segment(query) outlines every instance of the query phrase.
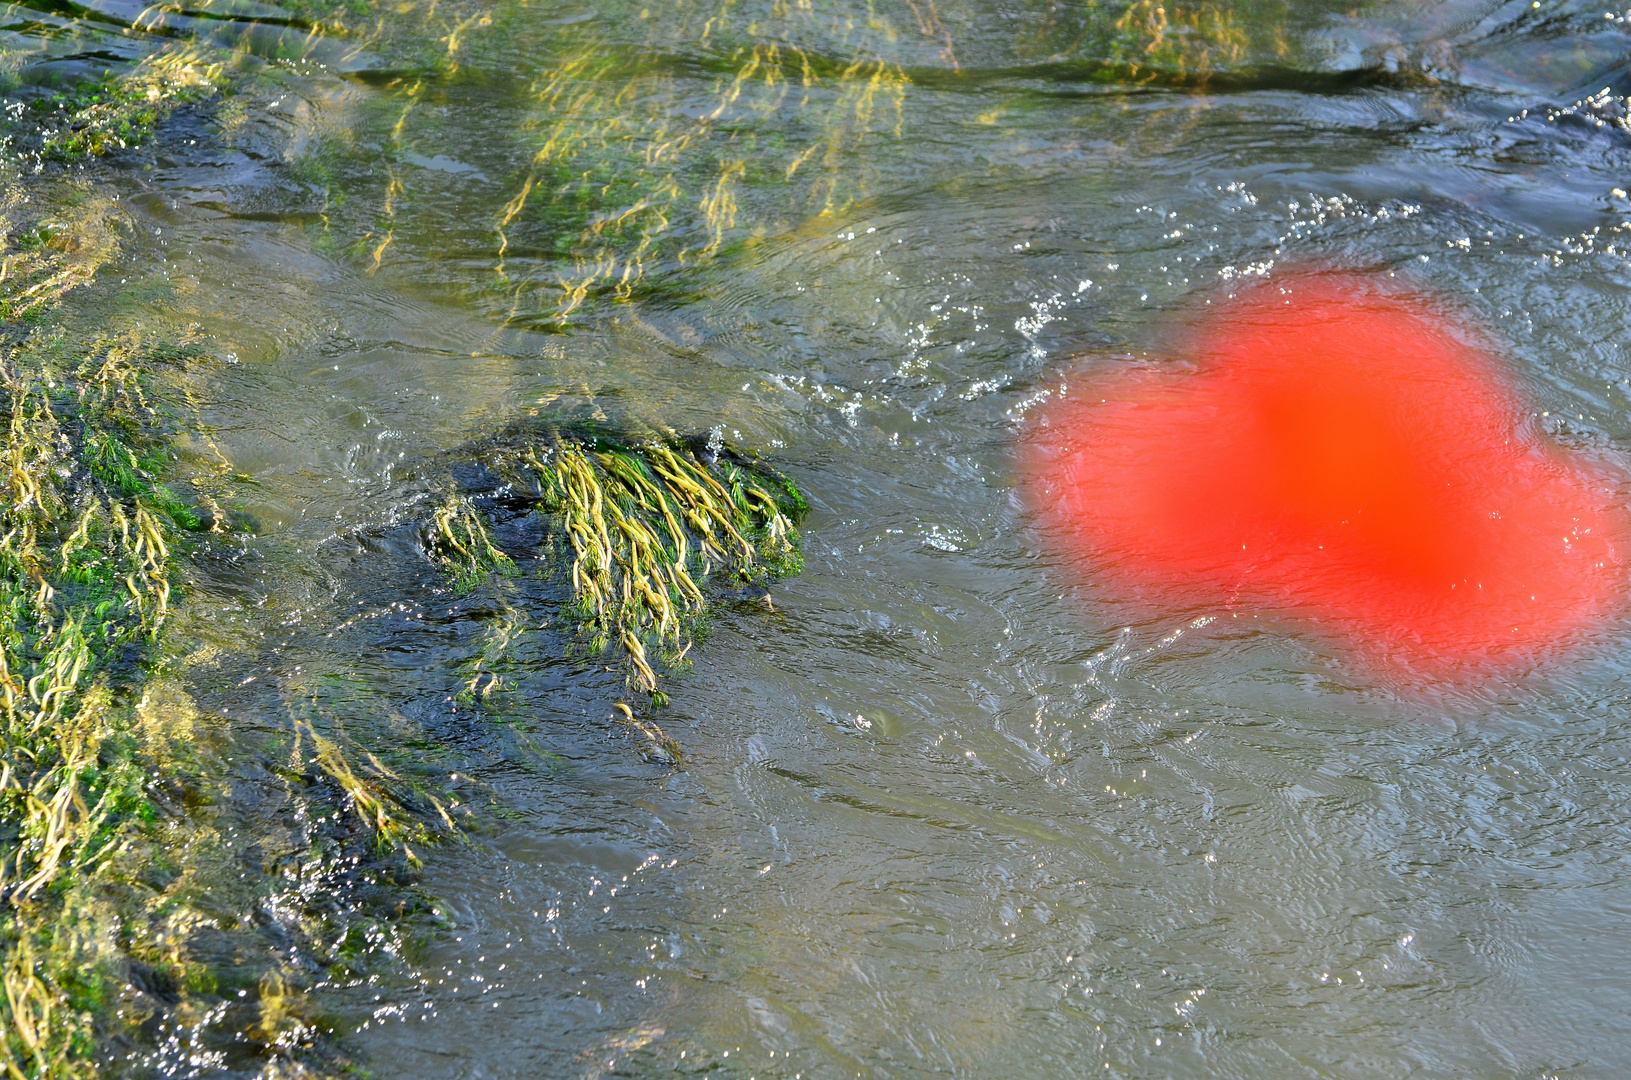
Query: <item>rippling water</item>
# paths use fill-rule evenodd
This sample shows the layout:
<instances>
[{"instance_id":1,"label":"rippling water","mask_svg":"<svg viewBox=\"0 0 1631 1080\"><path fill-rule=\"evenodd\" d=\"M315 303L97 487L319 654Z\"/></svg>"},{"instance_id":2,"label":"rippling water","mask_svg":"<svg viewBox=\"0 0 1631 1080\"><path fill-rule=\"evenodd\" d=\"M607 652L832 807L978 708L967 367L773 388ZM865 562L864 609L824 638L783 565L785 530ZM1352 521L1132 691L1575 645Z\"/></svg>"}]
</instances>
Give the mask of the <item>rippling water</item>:
<instances>
[{"instance_id":1,"label":"rippling water","mask_svg":"<svg viewBox=\"0 0 1631 1080\"><path fill-rule=\"evenodd\" d=\"M1626 13L1573 3L1071 5L982 0L864 5L502 2L364 12L218 4L8 9L16 100L73 67L148 55L171 27L235 50L244 79L227 99L177 112L150 143L91 171L122 196L134 239L106 318L202 326L219 362L197 390L207 429L181 449L198 485L240 505L257 531L212 541L193 563L185 632L222 650L196 677L198 701L246 737L283 731L299 709L468 793L470 840L429 850L417 890L444 914L371 980L323 988L340 1044L381 1077L1047 1077L1621 1076L1627 1074L1631 626L1600 624L1583 652L1482 686L1401 684L1273 619L1236 608L1163 619L1120 608L1048 553L1023 505L1012 448L1034 411L1085 357L1101 368L1148 361L1186 305L1297 263L1390 274L1485 334L1513 369L1542 439L1611 459L1631 449ZM567 598L546 579L455 597L421 555L413 530L435 475L529 410L592 408L620 424L710 430L767 453L811 495L803 575L724 606L661 717L684 751L683 769L647 763L608 716L623 677L570 655L548 624ZM455 698L468 667L499 632L514 634L502 704L478 709ZM539 542L521 520L494 533L513 552ZM180 1049L157 1068L191 1076Z\"/></svg>"}]
</instances>

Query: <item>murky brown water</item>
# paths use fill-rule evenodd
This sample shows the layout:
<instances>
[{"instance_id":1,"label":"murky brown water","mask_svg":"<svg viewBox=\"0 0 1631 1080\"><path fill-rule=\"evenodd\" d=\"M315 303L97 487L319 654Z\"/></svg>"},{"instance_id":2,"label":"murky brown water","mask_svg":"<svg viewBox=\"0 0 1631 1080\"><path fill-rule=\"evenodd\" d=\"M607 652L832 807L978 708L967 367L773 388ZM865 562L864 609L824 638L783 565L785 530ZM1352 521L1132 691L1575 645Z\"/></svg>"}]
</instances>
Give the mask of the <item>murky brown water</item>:
<instances>
[{"instance_id":1,"label":"murky brown water","mask_svg":"<svg viewBox=\"0 0 1631 1080\"><path fill-rule=\"evenodd\" d=\"M341 1043L380 1077L1060 1077L1623 1076L1631 1065L1627 964L1631 626L1601 625L1581 655L1472 688L1395 683L1283 625L1233 610L1138 622L1047 555L1019 498L1012 447L1028 416L1083 355L1109 365L1140 357L1192 298L1290 263L1319 261L1420 283L1500 345L1549 440L1607 455L1631 451L1625 15L1571 3L1072 7L993 1L824 7L502 3L390 15L374 36L325 37L310 61L270 62L221 106L177 113L153 144L104 166L136 230L114 319L202 325L219 359L187 467L258 526L199 554L185 605L186 633L226 651L196 687L201 705L249 731L283 731L298 711L469 791L472 838L429 850L419 888L446 916L371 979L324 990ZM607 716L623 676L567 657L549 622L566 597L544 578L455 597L423 556L415 532L431 482L467 447L531 410L584 405L624 424L710 430L769 453L811 496L804 575L724 607L661 718L686 755L683 770L647 764ZM499 704L456 701L462 673L499 632L515 635ZM225 1075L190 1064L180 1043L153 1061L165 1075ZM494 533L518 552L538 541L519 520ZM13 37L54 18L13 8ZM135 11L101 4L116 37Z\"/></svg>"}]
</instances>

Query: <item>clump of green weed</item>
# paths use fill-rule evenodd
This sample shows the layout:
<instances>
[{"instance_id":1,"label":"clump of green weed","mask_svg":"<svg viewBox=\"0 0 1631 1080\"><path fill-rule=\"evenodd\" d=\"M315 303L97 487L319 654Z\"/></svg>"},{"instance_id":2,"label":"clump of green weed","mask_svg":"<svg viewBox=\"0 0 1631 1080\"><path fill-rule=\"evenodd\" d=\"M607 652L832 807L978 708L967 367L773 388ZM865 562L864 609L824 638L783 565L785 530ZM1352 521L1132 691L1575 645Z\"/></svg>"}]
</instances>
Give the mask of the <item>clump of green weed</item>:
<instances>
[{"instance_id":1,"label":"clump of green weed","mask_svg":"<svg viewBox=\"0 0 1631 1080\"><path fill-rule=\"evenodd\" d=\"M201 100L215 93L223 79L224 65L213 53L188 44L162 49L123 73L106 72L101 79L73 87L33 102L35 113L43 115L45 125L42 149L46 155L65 160L78 160L136 146L146 141L164 118L179 105Z\"/></svg>"},{"instance_id":2,"label":"clump of green weed","mask_svg":"<svg viewBox=\"0 0 1631 1080\"><path fill-rule=\"evenodd\" d=\"M430 549L450 575L458 592L468 592L495 573L506 575L514 572L514 562L493 545L479 515L464 500L452 499L436 510L429 528Z\"/></svg>"},{"instance_id":3,"label":"clump of green weed","mask_svg":"<svg viewBox=\"0 0 1631 1080\"><path fill-rule=\"evenodd\" d=\"M164 792L207 788L207 769L193 760L192 712L167 691L156 645L172 619L176 558L205 517L165 483L177 385L203 352L193 339L156 343L133 336L72 333L49 316L64 293L89 281L117 251L115 203L90 185L71 184L0 191L0 310L27 316L0 327L0 1073L15 1078L90 1077L108 1039L129 1041L157 1008L175 1017L203 1013L192 1004L217 978L212 967L191 957L191 941L213 922L189 896L194 855L210 832ZM296 1029L291 1008L272 1008L278 987L268 986L261 1001L286 1042ZM269 1058L290 1052L267 1037Z\"/></svg>"},{"instance_id":4,"label":"clump of green weed","mask_svg":"<svg viewBox=\"0 0 1631 1080\"><path fill-rule=\"evenodd\" d=\"M494 453L491 464L545 521L547 532L565 557L559 569L572 588L570 612L582 640L592 652L615 650L625 657L631 685L661 702L657 664L680 664L705 622L709 605L702 587L712 578L750 586L802 570L797 523L809 507L792 482L774 470L724 447L717 438L705 445L653 438L621 438L600 433L557 430L527 437ZM439 510L431 532L458 585L468 588L473 574L490 565L509 570L512 564L491 546L477 519Z\"/></svg>"},{"instance_id":5,"label":"clump of green weed","mask_svg":"<svg viewBox=\"0 0 1631 1080\"><path fill-rule=\"evenodd\" d=\"M11 419L0 440L0 749L0 937L6 944L4 1000L0 1004L0 1060L12 1075L71 1076L83 1071L91 1015L102 1000L103 980L84 976L100 969L61 928L63 895L104 868L142 804L143 771L120 749L127 710L114 706L114 689L128 664L126 649L152 640L169 611L174 525L157 504L127 491L97 468L123 420L140 429L150 426L130 412L135 369L88 362L72 375L29 363L39 357L13 351L0 378ZM128 462L123 477L133 485L139 475Z\"/></svg>"}]
</instances>

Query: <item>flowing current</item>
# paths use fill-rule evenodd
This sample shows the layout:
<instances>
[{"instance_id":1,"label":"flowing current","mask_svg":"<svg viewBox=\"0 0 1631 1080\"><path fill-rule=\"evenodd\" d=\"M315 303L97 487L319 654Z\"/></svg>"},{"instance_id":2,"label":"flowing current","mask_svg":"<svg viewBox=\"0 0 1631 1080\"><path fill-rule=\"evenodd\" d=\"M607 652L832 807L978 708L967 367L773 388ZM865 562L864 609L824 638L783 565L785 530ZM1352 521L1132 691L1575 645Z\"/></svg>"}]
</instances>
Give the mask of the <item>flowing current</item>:
<instances>
[{"instance_id":1,"label":"flowing current","mask_svg":"<svg viewBox=\"0 0 1631 1080\"><path fill-rule=\"evenodd\" d=\"M178 467L253 524L201 544L179 607L197 705L243 739L276 739L300 718L462 793L464 839L430 847L409 890L427 914L410 934L379 934L369 978L314 977L329 1037L375 1076L410 1078L657 1077L1622 1077L1630 1071L1631 624L1606 615L1574 652L1473 684L1393 679L1292 624L1239 606L1162 615L1118 603L1044 542L1023 491L1016 446L1076 372L1156 364L1180 314L1292 266L1331 265L1440 298L1501 357L1542 443L1612 461L1631 453L1631 164L1625 12L1577 2L1061 4L1040 0L471 2L326 9L209 2L162 9L103 3L8 10L13 94L191 33L244 59L232 93L173 113L150 142L85 169L120 197L130 241L94 318L198 329L213 358ZM558 578L454 593L415 541L436 462L479 491L472 447L521 419L573 409L624 427L709 433L764 454L809 496L802 575L724 601L654 716L680 747L680 766L646 759L611 715L625 676L566 648ZM197 1055L180 1029L131 1058L164 1076L253 1075L254 1062ZM314 885L293 869L218 905L275 927ZM275 830L254 808L263 765L228 753L239 829L277 866ZM459 692L482 662L503 690L474 704ZM536 523L496 524L499 546L537 547Z\"/></svg>"}]
</instances>

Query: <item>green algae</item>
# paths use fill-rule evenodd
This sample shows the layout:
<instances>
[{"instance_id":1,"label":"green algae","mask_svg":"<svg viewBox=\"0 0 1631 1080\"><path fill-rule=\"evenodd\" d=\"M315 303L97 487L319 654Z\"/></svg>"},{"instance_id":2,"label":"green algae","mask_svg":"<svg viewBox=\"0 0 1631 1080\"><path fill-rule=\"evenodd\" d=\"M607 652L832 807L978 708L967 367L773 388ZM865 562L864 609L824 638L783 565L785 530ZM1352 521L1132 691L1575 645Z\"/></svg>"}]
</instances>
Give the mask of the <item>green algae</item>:
<instances>
[{"instance_id":1,"label":"green algae","mask_svg":"<svg viewBox=\"0 0 1631 1080\"><path fill-rule=\"evenodd\" d=\"M596 18L541 25L526 4L409 3L391 12L324 9L324 27L388 58L392 75L380 100L349 117L351 129L312 138L302 170L335 195L348 177L349 199L325 205L322 244L350 255L364 270L412 276L426 265L427 229L469 228L471 216L490 220L489 238L461 237L462 259L491 265L487 279L469 285L485 308L513 325L558 330L636 303L670 302L707 289L717 265L750 263L761 244L835 226L880 195L877 178L910 155L914 84L970 90L1038 65L1107 86L1196 89L1286 62L1291 11L1279 0L1126 0L1070 6L1042 3L1007 40L992 40L966 5L913 3L902 6L719 2L599 6ZM459 213L449 216L443 182L411 164L461 142L447 127L446 102L478 85L519 119L512 129L489 131L481 163L460 166L492 184L458 192ZM969 118L999 124L1001 108ZM522 42L531 59L516 64Z\"/></svg>"},{"instance_id":2,"label":"green algae","mask_svg":"<svg viewBox=\"0 0 1631 1080\"><path fill-rule=\"evenodd\" d=\"M50 81L40 87L17 87L23 93L0 117L0 135L11 155L70 166L146 144L162 122L176 109L209 100L230 87L239 58L230 50L198 40L148 40L144 54L130 61L99 67L66 82ZM14 243L25 249L30 241L49 240L49 236L15 236ZM11 54L20 63L28 54Z\"/></svg>"},{"instance_id":3,"label":"green algae","mask_svg":"<svg viewBox=\"0 0 1631 1080\"><path fill-rule=\"evenodd\" d=\"M181 684L207 649L180 660L171 628L179 567L199 530L224 528L225 518L208 498L171 483L172 441L195 424L188 385L211 366L200 336L80 328L63 298L95 292L97 272L119 253L126 214L94 183L13 175L0 187L0 306L9 318L0 334L0 384L8 420L0 451L0 881L0 1069L12 1077L89 1077L141 1059L146 1031L219 1025L226 1010L244 1013L238 1033L269 1062L304 1060L345 1068L344 1060L312 1049L318 1033L305 977L269 964L257 930L232 913L227 899L245 879L228 840L238 808L223 781L233 736L199 713ZM329 793L297 774L269 796L296 811L312 799L367 808L361 792L342 783ZM304 733L323 767L342 778L348 771L332 744L294 725L296 757ZM306 862L324 863L320 844L289 841ZM334 939L319 919L308 928L314 941ZM392 887L393 904L411 894ZM265 890L258 874L247 888Z\"/></svg>"},{"instance_id":4,"label":"green algae","mask_svg":"<svg viewBox=\"0 0 1631 1080\"><path fill-rule=\"evenodd\" d=\"M493 545L481 518L464 500L452 499L437 509L428 528L430 550L450 575L458 592L469 592L495 574L514 574L514 561Z\"/></svg>"},{"instance_id":5,"label":"green algae","mask_svg":"<svg viewBox=\"0 0 1631 1080\"><path fill-rule=\"evenodd\" d=\"M11 418L0 457L0 719L6 726L0 754L0 885L5 905L0 934L5 942L2 1063L11 1075L78 1075L98 1042L98 1014L109 1007L120 973L97 932L108 907L94 883L132 868L122 856L132 835L156 821L146 790L154 763L135 736L134 683L169 612L178 502L143 463L165 435L150 402L149 361L138 342L81 340L15 329L5 350L3 380ZM68 282L65 251L20 280L11 300L44 281Z\"/></svg>"},{"instance_id":6,"label":"green algae","mask_svg":"<svg viewBox=\"0 0 1631 1080\"><path fill-rule=\"evenodd\" d=\"M490 87L516 102L520 124L482 154L505 161L492 177L496 194L462 192L491 223L481 254L492 273L476 286L486 307L517 325L559 327L588 312L644 298L650 291L815 218L841 215L871 193L869 151L901 142L907 76L891 55L894 27L880 16L855 29L844 18L798 6L755 15L732 12L730 4L673 18L646 18L636 4L582 29L564 24L543 35L529 7L425 4L405 7L397 18L340 14L329 24L393 63L387 93L338 128L313 130L292 164L296 173L325 192L322 245L351 256L370 273L403 266L404 240L414 241L437 197L426 173L411 164L449 142L443 102L474 83L488 88L510 42L523 40L537 53L529 74ZM637 35L605 27L638 26Z\"/></svg>"},{"instance_id":7,"label":"green algae","mask_svg":"<svg viewBox=\"0 0 1631 1080\"><path fill-rule=\"evenodd\" d=\"M225 77L223 61L218 51L186 45L163 48L125 72L105 71L101 79L78 85L32 103L33 112L44 115L42 149L47 156L71 161L135 147L145 142L169 113L182 105L199 102L217 93Z\"/></svg>"},{"instance_id":8,"label":"green algae","mask_svg":"<svg viewBox=\"0 0 1631 1080\"><path fill-rule=\"evenodd\" d=\"M706 440L638 438L545 424L544 429L487 454L486 463L546 521L546 569L569 582L572 600L567 611L577 636L593 654L616 649L628 669L630 687L662 702L657 665L680 666L693 641L705 631L710 605L702 587L713 579L740 588L798 573L802 568L797 524L809 507L791 480L764 463L725 446L716 435Z\"/></svg>"}]
</instances>

